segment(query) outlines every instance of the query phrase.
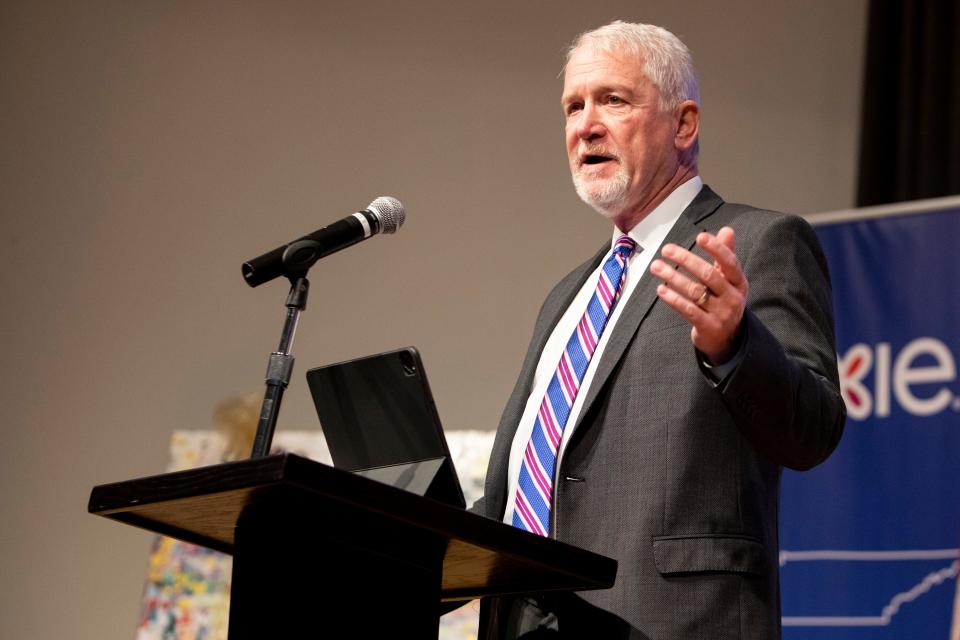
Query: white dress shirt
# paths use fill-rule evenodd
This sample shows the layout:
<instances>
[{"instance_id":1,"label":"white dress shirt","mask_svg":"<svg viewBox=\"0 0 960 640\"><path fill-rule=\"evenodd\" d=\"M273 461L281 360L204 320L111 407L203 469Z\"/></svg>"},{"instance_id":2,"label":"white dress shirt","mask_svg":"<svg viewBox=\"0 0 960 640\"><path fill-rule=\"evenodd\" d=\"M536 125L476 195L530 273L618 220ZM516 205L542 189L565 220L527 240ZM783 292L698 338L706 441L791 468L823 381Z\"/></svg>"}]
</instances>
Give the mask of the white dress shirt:
<instances>
[{"instance_id":1,"label":"white dress shirt","mask_svg":"<svg viewBox=\"0 0 960 640\"><path fill-rule=\"evenodd\" d=\"M622 310L637 284L643 278L649 278L648 268L654 257L654 253L682 213L701 190L703 183L698 175L675 189L665 200L633 227L627 234L637 243L637 249L628 261L627 272L620 298L609 318L588 366L562 435L556 470L559 470L564 451L575 426L585 398L606 345ZM505 523L512 524L516 491L523 457L544 395L567 343L595 291L601 270L622 232L614 227L610 251L586 280L574 299L562 316L545 344L535 371L532 390L517 428L510 453L506 507L503 519Z\"/></svg>"}]
</instances>

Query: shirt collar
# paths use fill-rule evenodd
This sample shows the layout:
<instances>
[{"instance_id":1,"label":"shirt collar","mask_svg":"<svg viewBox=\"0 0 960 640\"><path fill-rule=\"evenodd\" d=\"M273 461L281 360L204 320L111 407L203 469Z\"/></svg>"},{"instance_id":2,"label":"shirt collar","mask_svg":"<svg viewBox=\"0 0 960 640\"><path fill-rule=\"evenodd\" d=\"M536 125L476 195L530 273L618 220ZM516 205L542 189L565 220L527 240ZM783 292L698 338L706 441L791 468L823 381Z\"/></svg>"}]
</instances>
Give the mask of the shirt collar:
<instances>
[{"instance_id":1,"label":"shirt collar","mask_svg":"<svg viewBox=\"0 0 960 640\"><path fill-rule=\"evenodd\" d=\"M654 250L661 244L682 213L701 191L703 184L702 178L698 175L680 185L672 192L653 210L628 231L628 235L637 243L638 247L647 250ZM616 240L624 234L619 229L614 228L611 245L615 244Z\"/></svg>"}]
</instances>

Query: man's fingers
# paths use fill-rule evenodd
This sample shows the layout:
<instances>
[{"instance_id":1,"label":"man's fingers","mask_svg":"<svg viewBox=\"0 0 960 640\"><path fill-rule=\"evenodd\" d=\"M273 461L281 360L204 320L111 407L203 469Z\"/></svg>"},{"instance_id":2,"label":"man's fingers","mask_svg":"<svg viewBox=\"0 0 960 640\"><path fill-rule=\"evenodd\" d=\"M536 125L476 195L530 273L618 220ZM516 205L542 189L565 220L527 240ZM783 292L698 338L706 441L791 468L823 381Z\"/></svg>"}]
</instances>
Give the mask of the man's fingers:
<instances>
[{"instance_id":1,"label":"man's fingers","mask_svg":"<svg viewBox=\"0 0 960 640\"><path fill-rule=\"evenodd\" d=\"M712 292L721 296L732 283L728 283L724 273L718 271L716 267L685 249L673 244L666 244L661 252L664 257L680 266L694 278L707 286ZM657 276L663 278L662 274L654 272Z\"/></svg>"},{"instance_id":2,"label":"man's fingers","mask_svg":"<svg viewBox=\"0 0 960 640\"><path fill-rule=\"evenodd\" d=\"M661 260L657 259L652 262L650 268L651 272L663 281L667 286L686 298L695 302L703 295L707 286L698 280L693 280L678 270L671 267Z\"/></svg>"},{"instance_id":3,"label":"man's fingers","mask_svg":"<svg viewBox=\"0 0 960 640\"><path fill-rule=\"evenodd\" d=\"M666 304L686 319L691 324L691 338L695 346L715 363L724 362L728 358L742 318L748 286L747 281L734 250L734 231L725 226L715 235L704 232L697 236L696 245L710 256L706 260L675 244L666 244L661 251L663 258L652 260L650 267L651 273L663 281L657 286L657 294Z\"/></svg>"},{"instance_id":4,"label":"man's fingers","mask_svg":"<svg viewBox=\"0 0 960 640\"><path fill-rule=\"evenodd\" d=\"M704 322L707 316L705 312L692 301L665 284L660 284L657 288L657 295L672 308L687 320L691 325L695 327Z\"/></svg>"},{"instance_id":5,"label":"man's fingers","mask_svg":"<svg viewBox=\"0 0 960 640\"><path fill-rule=\"evenodd\" d=\"M720 229L716 235L719 240L732 251L735 252L735 231L730 227L725 226Z\"/></svg>"},{"instance_id":6,"label":"man's fingers","mask_svg":"<svg viewBox=\"0 0 960 640\"><path fill-rule=\"evenodd\" d=\"M734 286L739 288L745 280L739 260L733 250L734 236L733 229L724 226L716 236L706 232L699 234L697 238L697 245L704 249L716 262L716 267L720 270L727 281Z\"/></svg>"}]
</instances>

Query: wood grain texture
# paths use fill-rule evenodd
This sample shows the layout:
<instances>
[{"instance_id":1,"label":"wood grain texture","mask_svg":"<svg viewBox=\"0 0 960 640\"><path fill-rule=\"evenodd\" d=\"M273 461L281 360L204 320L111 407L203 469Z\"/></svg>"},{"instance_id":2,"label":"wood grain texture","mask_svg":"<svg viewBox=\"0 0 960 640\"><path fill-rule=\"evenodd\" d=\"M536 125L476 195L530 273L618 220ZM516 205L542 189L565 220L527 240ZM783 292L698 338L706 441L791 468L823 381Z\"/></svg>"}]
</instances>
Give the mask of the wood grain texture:
<instances>
[{"instance_id":1,"label":"wood grain texture","mask_svg":"<svg viewBox=\"0 0 960 640\"><path fill-rule=\"evenodd\" d=\"M488 595L553 590L583 590L609 588L616 578L616 561L557 541L535 536L506 525L292 454L284 454L97 486L92 490L88 512L232 554L236 527L247 522L273 522L279 527L306 527L318 534L375 553L396 555L425 539L444 545L441 599L462 600Z\"/></svg>"}]
</instances>

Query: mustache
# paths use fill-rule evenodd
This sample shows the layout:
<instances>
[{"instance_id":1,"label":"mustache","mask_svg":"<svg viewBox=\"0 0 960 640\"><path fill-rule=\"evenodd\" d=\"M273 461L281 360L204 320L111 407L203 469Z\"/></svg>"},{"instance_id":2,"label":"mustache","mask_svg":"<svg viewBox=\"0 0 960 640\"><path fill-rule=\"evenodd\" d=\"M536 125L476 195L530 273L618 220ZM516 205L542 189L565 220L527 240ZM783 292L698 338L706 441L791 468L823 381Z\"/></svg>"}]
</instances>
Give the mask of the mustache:
<instances>
[{"instance_id":1,"label":"mustache","mask_svg":"<svg viewBox=\"0 0 960 640\"><path fill-rule=\"evenodd\" d=\"M581 166L586 163L586 159L592 156L599 156L616 160L620 157L610 148L603 144L581 144L577 151L578 165Z\"/></svg>"}]
</instances>

